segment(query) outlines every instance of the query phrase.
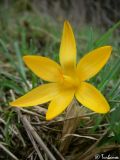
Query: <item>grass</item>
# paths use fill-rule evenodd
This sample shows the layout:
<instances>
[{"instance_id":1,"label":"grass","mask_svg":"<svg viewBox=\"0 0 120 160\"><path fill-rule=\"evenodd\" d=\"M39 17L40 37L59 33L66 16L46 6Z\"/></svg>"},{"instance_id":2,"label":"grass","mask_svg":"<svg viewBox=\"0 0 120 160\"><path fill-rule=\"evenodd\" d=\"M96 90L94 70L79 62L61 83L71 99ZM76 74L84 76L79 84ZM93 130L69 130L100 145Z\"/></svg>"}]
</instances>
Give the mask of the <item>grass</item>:
<instances>
[{"instance_id":1,"label":"grass","mask_svg":"<svg viewBox=\"0 0 120 160\"><path fill-rule=\"evenodd\" d=\"M28 54L35 54L46 56L58 61L58 55L60 42L60 38L63 22L56 22L51 18L37 13L33 11L27 11L21 12L17 10L15 6L5 11L1 6L0 44L0 98L0 160L25 159L43 159L47 160L51 155L52 158L69 160L80 159L88 160L94 158L95 154L103 152L111 151L111 150L117 154L120 144L120 91L120 50L119 46L120 40L116 29L120 27L120 22L103 32L99 28L97 29L87 25L83 28L81 28L74 26L78 49L78 59L83 56L86 52L103 45L113 45L113 50L112 55L110 60L101 72L89 81L102 91L109 102L111 107L111 111L108 115L90 114L92 111L88 111L87 115L83 116L76 131L72 136L72 141L66 153L62 155L59 150L63 126L65 119L65 112L56 119L49 122L45 121L45 115L47 108L47 104L27 109L22 109L19 111L9 106L9 101L22 95L32 88L33 88L44 82L40 79L39 79L31 72L27 69L23 62L22 57ZM35 135L31 132L30 127L34 131ZM80 136L85 136L84 138Z\"/></svg>"}]
</instances>

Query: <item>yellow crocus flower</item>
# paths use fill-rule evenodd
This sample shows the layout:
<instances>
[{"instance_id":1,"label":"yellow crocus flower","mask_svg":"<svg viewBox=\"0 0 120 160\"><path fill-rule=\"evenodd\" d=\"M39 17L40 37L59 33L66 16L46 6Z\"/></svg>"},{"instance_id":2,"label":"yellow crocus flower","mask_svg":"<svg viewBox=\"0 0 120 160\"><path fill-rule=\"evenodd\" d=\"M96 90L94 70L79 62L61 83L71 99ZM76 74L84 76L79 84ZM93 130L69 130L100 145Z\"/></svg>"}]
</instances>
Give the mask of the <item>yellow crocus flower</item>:
<instances>
[{"instance_id":1,"label":"yellow crocus flower","mask_svg":"<svg viewBox=\"0 0 120 160\"><path fill-rule=\"evenodd\" d=\"M26 107L33 106L47 102L51 101L49 104L48 110L46 114L46 120L50 120L54 118L60 114L66 109L73 99L74 97L84 106L98 113L107 113L110 109L109 104L101 93L92 85L85 81L89 79L98 73L106 63L110 56L112 50L112 46L104 46L96 49L87 54L76 64L76 44L73 32L71 27L68 21L65 21L64 24L63 32L60 49L59 57L60 61L60 65L54 61L48 58L41 56L31 56L33 55L24 56L23 59L27 66L38 76L44 80L51 82L49 83L40 85L38 88L33 89L23 96L14 101L10 103L11 106L22 107Z\"/></svg>"}]
</instances>

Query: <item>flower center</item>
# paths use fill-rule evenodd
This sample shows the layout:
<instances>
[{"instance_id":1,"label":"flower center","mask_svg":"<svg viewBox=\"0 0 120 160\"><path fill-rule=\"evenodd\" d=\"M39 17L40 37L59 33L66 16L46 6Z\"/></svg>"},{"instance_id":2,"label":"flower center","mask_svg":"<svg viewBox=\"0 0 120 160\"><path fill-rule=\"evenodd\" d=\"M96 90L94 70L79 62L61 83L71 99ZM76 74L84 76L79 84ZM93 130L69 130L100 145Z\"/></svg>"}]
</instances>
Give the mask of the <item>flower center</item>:
<instances>
[{"instance_id":1,"label":"flower center","mask_svg":"<svg viewBox=\"0 0 120 160\"><path fill-rule=\"evenodd\" d=\"M79 78L78 80L77 76L73 77L71 77L67 75L63 75L63 82L62 82L66 87L70 87L70 88L74 87L74 88L78 87L78 86L80 83Z\"/></svg>"}]
</instances>

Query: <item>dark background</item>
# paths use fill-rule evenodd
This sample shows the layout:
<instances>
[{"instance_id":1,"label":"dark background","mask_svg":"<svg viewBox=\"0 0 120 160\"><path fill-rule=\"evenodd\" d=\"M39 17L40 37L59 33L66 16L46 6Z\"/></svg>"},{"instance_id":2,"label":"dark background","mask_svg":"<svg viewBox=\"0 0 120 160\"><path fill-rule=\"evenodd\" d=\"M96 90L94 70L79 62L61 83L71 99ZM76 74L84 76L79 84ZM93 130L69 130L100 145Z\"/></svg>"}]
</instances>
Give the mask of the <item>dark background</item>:
<instances>
[{"instance_id":1,"label":"dark background","mask_svg":"<svg viewBox=\"0 0 120 160\"><path fill-rule=\"evenodd\" d=\"M120 18L120 0L1 0L0 3L1 5L5 4L4 5L6 9L11 7L14 6L20 9L17 10L20 12L24 11L22 10L27 10L31 11L33 10L36 12L40 12L40 13L48 15L54 18L55 20L62 21L65 19L68 19L74 23L82 25L87 23L98 26L107 27L108 27L117 22Z\"/></svg>"}]
</instances>

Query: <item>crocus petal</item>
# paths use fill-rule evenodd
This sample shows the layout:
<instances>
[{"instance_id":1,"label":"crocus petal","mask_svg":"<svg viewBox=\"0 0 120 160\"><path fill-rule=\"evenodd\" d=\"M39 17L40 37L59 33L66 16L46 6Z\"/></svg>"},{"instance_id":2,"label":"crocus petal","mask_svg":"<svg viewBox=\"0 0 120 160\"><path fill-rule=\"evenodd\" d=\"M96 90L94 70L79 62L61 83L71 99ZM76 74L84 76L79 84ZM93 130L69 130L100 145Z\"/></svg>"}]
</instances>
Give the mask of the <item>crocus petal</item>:
<instances>
[{"instance_id":1,"label":"crocus petal","mask_svg":"<svg viewBox=\"0 0 120 160\"><path fill-rule=\"evenodd\" d=\"M74 96L74 94L75 90L71 89L69 89L65 91L62 91L50 102L46 116L46 120L50 120L54 118L63 112L68 106L71 102Z\"/></svg>"},{"instance_id":2,"label":"crocus petal","mask_svg":"<svg viewBox=\"0 0 120 160\"><path fill-rule=\"evenodd\" d=\"M33 89L23 96L14 101L10 103L11 106L26 107L32 106L44 103L49 101L55 97L53 96L56 96L58 94L59 90L59 85L55 83L47 83L49 84L45 84L38 87L34 89Z\"/></svg>"},{"instance_id":3,"label":"crocus petal","mask_svg":"<svg viewBox=\"0 0 120 160\"><path fill-rule=\"evenodd\" d=\"M69 74L69 72L70 72L75 68L76 64L76 44L73 32L71 27L69 23L70 22L65 21L64 24L63 33L61 43L59 57L60 55L60 62L65 72L65 74Z\"/></svg>"},{"instance_id":4,"label":"crocus petal","mask_svg":"<svg viewBox=\"0 0 120 160\"><path fill-rule=\"evenodd\" d=\"M23 57L24 61L29 68L38 76L43 79L47 81L54 82L59 81L60 77L61 79L62 70L60 66L54 61L48 58L40 56L25 56Z\"/></svg>"},{"instance_id":5,"label":"crocus petal","mask_svg":"<svg viewBox=\"0 0 120 160\"><path fill-rule=\"evenodd\" d=\"M86 80L92 77L99 72L106 63L108 60L110 56L112 49L112 47L110 46L103 46L105 47L101 47L92 51L83 57L79 62L77 66L77 72L80 79L82 81Z\"/></svg>"},{"instance_id":6,"label":"crocus petal","mask_svg":"<svg viewBox=\"0 0 120 160\"><path fill-rule=\"evenodd\" d=\"M103 95L93 86L92 85L85 82L81 82L81 84L75 94L76 97L79 102L84 106L98 113L107 113L110 109L109 105Z\"/></svg>"}]
</instances>

